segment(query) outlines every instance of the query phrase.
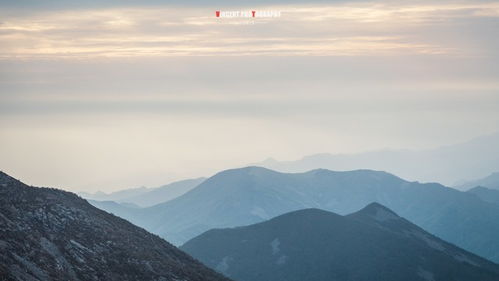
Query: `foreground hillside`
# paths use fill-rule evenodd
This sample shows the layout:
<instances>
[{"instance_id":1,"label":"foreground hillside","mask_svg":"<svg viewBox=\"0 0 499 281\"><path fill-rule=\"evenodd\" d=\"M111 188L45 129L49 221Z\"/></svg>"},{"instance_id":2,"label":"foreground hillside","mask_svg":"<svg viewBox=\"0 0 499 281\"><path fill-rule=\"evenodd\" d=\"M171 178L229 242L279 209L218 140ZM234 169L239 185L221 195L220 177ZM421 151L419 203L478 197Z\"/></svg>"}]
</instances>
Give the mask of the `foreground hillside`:
<instances>
[{"instance_id":1,"label":"foreground hillside","mask_svg":"<svg viewBox=\"0 0 499 281\"><path fill-rule=\"evenodd\" d=\"M227 279L204 266L162 239L124 220L109 214L94 207L74 194L53 189L30 187L0 172L0 280L150 280L221 281Z\"/></svg>"},{"instance_id":2,"label":"foreground hillside","mask_svg":"<svg viewBox=\"0 0 499 281\"><path fill-rule=\"evenodd\" d=\"M244 227L211 230L189 241L181 248L211 267L238 281L299 281L303 280L326 281L363 281L430 281L465 281L476 280L485 281L499 280L499 266L437 238L402 218L383 206L373 203L362 210L351 215L343 216L316 209L308 209L292 212L262 223Z\"/></svg>"}]
</instances>

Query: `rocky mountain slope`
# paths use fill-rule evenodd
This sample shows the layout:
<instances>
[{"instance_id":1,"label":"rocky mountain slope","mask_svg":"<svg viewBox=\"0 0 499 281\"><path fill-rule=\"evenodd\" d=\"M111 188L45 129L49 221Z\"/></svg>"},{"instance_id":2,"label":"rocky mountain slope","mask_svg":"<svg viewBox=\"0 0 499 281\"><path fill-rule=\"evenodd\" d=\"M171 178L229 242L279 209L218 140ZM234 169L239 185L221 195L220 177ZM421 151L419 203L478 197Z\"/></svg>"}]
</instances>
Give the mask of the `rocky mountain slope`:
<instances>
[{"instance_id":1,"label":"rocky mountain slope","mask_svg":"<svg viewBox=\"0 0 499 281\"><path fill-rule=\"evenodd\" d=\"M0 171L0 280L147 280L224 281L228 279L206 267L162 239L124 220L96 208L75 194L54 189L30 187Z\"/></svg>"}]
</instances>

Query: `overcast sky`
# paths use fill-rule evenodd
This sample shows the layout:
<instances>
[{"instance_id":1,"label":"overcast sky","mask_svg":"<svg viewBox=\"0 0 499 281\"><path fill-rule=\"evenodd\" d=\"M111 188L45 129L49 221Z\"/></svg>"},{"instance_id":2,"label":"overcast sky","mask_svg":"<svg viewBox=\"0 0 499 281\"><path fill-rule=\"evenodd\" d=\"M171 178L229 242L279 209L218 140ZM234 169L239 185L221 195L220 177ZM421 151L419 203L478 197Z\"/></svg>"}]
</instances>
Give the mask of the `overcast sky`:
<instances>
[{"instance_id":1,"label":"overcast sky","mask_svg":"<svg viewBox=\"0 0 499 281\"><path fill-rule=\"evenodd\" d=\"M456 143L499 130L499 2L487 1L323 1L313 4L303 1L273 1L271 5L233 6L222 3L197 5L195 0L183 5L159 5L153 0L139 6L140 1L73 3L63 6L60 1L50 1L49 7L30 1L0 1L0 169L30 184L57 187L75 191L108 191L137 186L157 186L179 179L211 175L217 171L263 160L268 157L289 160L316 153L345 153L397 148L420 149ZM281 10L281 18L233 19L215 18L215 10Z\"/></svg>"}]
</instances>

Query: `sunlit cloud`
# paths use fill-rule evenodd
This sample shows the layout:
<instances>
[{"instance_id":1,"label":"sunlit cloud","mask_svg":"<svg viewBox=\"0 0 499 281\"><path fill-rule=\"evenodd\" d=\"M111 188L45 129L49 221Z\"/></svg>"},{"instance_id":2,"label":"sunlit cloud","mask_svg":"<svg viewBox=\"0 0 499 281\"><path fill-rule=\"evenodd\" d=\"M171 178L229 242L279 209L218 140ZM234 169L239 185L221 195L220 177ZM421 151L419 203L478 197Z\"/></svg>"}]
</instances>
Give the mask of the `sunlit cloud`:
<instances>
[{"instance_id":1,"label":"sunlit cloud","mask_svg":"<svg viewBox=\"0 0 499 281\"><path fill-rule=\"evenodd\" d=\"M373 23L397 23L401 24L416 23L432 23L438 21L447 21L452 18L487 17L499 17L499 3L482 3L478 2L474 3L450 4L416 4L408 2L404 4L388 3L379 2L366 6L365 3L334 6L332 7L304 7L291 9L289 12L309 15L303 20L320 21L335 19L351 20L356 22Z\"/></svg>"},{"instance_id":2,"label":"sunlit cloud","mask_svg":"<svg viewBox=\"0 0 499 281\"><path fill-rule=\"evenodd\" d=\"M40 12L18 17L4 15L0 27L0 59L122 57L167 56L243 56L247 55L274 56L345 56L419 54L462 55L471 52L465 48L449 44L424 35L419 29L428 24L446 24L454 20L484 17L499 17L499 3L435 4L431 5L364 3L360 4L341 4L326 6L279 6L264 8L282 11L282 17L266 19L222 19L214 17L214 11L203 8L152 8L130 9L119 8L102 10Z\"/></svg>"}]
</instances>

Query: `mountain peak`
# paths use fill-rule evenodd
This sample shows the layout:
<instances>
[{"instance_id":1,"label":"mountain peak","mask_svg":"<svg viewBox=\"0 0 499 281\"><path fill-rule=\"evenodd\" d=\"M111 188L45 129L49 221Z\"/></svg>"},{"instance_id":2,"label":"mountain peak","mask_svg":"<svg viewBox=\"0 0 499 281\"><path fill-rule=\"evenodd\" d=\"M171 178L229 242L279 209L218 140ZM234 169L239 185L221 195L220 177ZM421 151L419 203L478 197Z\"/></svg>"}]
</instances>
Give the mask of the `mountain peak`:
<instances>
[{"instance_id":1,"label":"mountain peak","mask_svg":"<svg viewBox=\"0 0 499 281\"><path fill-rule=\"evenodd\" d=\"M297 217L313 218L317 219L321 217L341 217L341 216L335 213L323 210L324 209L314 208L308 208L306 209L301 209L287 213L284 214L276 217L273 219L276 219L288 217L299 218Z\"/></svg>"},{"instance_id":2,"label":"mountain peak","mask_svg":"<svg viewBox=\"0 0 499 281\"><path fill-rule=\"evenodd\" d=\"M354 214L354 215L359 216L367 216L374 219L378 221L397 220L401 218L394 212L388 208L376 202L373 202Z\"/></svg>"},{"instance_id":3,"label":"mountain peak","mask_svg":"<svg viewBox=\"0 0 499 281\"><path fill-rule=\"evenodd\" d=\"M438 239L411 224L416 231L399 232L400 221L384 224L381 228L370 219L359 220L349 216L343 216L317 209L306 209L285 214L264 222L236 228L219 229L206 232L184 244L181 248L210 267L236 280L263 280L286 281L317 280L315 281L338 280L350 281L355 280L425 280L444 281L449 280L449 275L454 280L499 280L499 266ZM396 214L378 203L372 203L360 212L380 214L398 218Z\"/></svg>"},{"instance_id":4,"label":"mountain peak","mask_svg":"<svg viewBox=\"0 0 499 281\"><path fill-rule=\"evenodd\" d=\"M244 167L238 168L225 170L218 173L209 179L214 178L222 177L230 175L233 176L238 176L245 175L243 176L254 175L263 175L267 174L278 173L278 172L263 167L255 166L246 166L248 167Z\"/></svg>"},{"instance_id":5,"label":"mountain peak","mask_svg":"<svg viewBox=\"0 0 499 281\"><path fill-rule=\"evenodd\" d=\"M12 183L17 182L19 182L20 181L10 176L4 172L2 171L0 171L0 184L3 185Z\"/></svg>"}]
</instances>

